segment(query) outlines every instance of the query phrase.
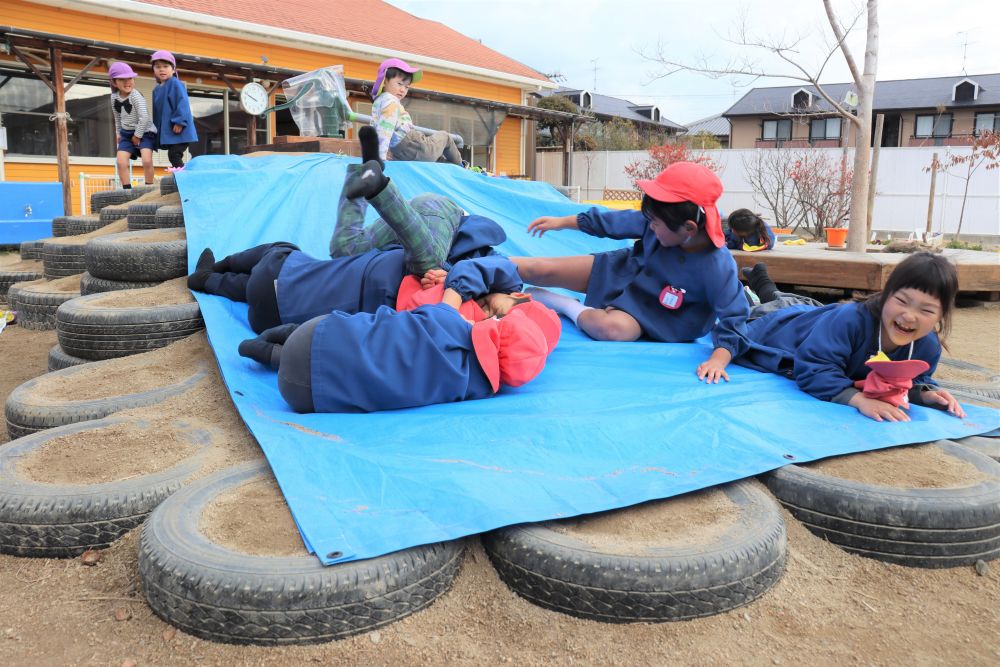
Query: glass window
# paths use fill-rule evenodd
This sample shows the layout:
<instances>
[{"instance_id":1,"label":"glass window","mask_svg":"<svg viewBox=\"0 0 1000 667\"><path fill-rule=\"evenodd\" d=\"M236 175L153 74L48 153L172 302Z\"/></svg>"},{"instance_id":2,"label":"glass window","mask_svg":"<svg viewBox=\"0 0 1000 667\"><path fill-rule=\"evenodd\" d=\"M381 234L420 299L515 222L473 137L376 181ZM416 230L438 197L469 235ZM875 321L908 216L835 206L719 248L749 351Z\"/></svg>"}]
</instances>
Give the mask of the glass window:
<instances>
[{"instance_id":1,"label":"glass window","mask_svg":"<svg viewBox=\"0 0 1000 667\"><path fill-rule=\"evenodd\" d=\"M787 140L791 138L791 119L783 119L781 120L767 120L763 121L762 134L762 139L767 140Z\"/></svg>"},{"instance_id":2,"label":"glass window","mask_svg":"<svg viewBox=\"0 0 1000 667\"><path fill-rule=\"evenodd\" d=\"M445 131L462 136L465 145L461 150L463 159L475 166L490 168L492 160L493 141L500 125L506 117L505 112L454 103L422 100L407 100L404 105L412 118L415 125Z\"/></svg>"},{"instance_id":3,"label":"glass window","mask_svg":"<svg viewBox=\"0 0 1000 667\"><path fill-rule=\"evenodd\" d=\"M810 139L814 140L829 139L839 139L841 135L841 119L838 117L834 118L829 118L813 119L810 124Z\"/></svg>"},{"instance_id":4,"label":"glass window","mask_svg":"<svg viewBox=\"0 0 1000 667\"><path fill-rule=\"evenodd\" d=\"M195 126L199 139L188 146L193 157L205 154L225 154L224 130L225 124L223 114L224 96L221 91L198 90L189 88L189 100Z\"/></svg>"},{"instance_id":5,"label":"glass window","mask_svg":"<svg viewBox=\"0 0 1000 667\"><path fill-rule=\"evenodd\" d=\"M986 113L977 113L975 121L975 134L977 135L983 131L991 131L996 132L1000 131L1000 112L990 112Z\"/></svg>"},{"instance_id":6,"label":"glass window","mask_svg":"<svg viewBox=\"0 0 1000 667\"><path fill-rule=\"evenodd\" d=\"M248 115L241 108L238 99L231 94L228 99L229 121L229 153L238 154L246 150L248 141L247 128ZM267 144L267 133L266 118L257 117L254 145L260 145Z\"/></svg>"},{"instance_id":7,"label":"glass window","mask_svg":"<svg viewBox=\"0 0 1000 667\"><path fill-rule=\"evenodd\" d=\"M937 115L916 115L915 132L915 137L947 137L951 136L952 119L952 113L945 113Z\"/></svg>"}]
</instances>

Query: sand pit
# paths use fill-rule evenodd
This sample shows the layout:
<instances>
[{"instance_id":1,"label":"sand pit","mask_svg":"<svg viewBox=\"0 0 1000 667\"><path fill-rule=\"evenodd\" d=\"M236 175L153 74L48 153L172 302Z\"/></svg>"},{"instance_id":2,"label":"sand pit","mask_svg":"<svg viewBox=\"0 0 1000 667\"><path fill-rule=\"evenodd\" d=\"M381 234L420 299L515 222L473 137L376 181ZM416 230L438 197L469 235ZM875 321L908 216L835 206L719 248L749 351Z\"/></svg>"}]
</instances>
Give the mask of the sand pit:
<instances>
[{"instance_id":1,"label":"sand pit","mask_svg":"<svg viewBox=\"0 0 1000 667\"><path fill-rule=\"evenodd\" d=\"M809 469L823 474L863 483L903 488L941 488L970 486L991 478L977 469L971 464L948 455L937 446L927 445L899 447L832 458L804 466Z\"/></svg>"}]
</instances>

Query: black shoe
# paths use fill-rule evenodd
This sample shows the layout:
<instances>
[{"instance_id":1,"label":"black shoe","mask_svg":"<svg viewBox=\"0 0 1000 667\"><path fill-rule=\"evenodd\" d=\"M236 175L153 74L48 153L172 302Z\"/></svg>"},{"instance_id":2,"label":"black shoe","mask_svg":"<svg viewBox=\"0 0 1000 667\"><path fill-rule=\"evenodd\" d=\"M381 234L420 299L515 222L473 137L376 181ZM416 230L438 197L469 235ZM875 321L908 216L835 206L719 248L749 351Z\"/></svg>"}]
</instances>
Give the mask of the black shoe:
<instances>
[{"instance_id":1,"label":"black shoe","mask_svg":"<svg viewBox=\"0 0 1000 667\"><path fill-rule=\"evenodd\" d=\"M770 277L768 273L766 265L762 263L757 263L749 273L747 277L750 288L757 294L760 299L761 303L767 303L776 299L778 290L776 285Z\"/></svg>"},{"instance_id":2,"label":"black shoe","mask_svg":"<svg viewBox=\"0 0 1000 667\"><path fill-rule=\"evenodd\" d=\"M749 283L751 272L751 267L745 267L741 269L740 273L742 277L745 281Z\"/></svg>"},{"instance_id":3,"label":"black shoe","mask_svg":"<svg viewBox=\"0 0 1000 667\"><path fill-rule=\"evenodd\" d=\"M373 160L363 163L359 170L349 176L344 186L344 195L349 199L364 197L369 200L379 194L389 182L388 178L383 175L381 166L378 161Z\"/></svg>"},{"instance_id":4,"label":"black shoe","mask_svg":"<svg viewBox=\"0 0 1000 667\"><path fill-rule=\"evenodd\" d=\"M371 126L363 126L359 131L358 135L362 153L362 162L377 161L380 168L384 169L384 163L380 158L378 136L376 130Z\"/></svg>"},{"instance_id":5,"label":"black shoe","mask_svg":"<svg viewBox=\"0 0 1000 667\"><path fill-rule=\"evenodd\" d=\"M263 365L268 366L273 369L277 369L280 364L280 356L282 345L268 342L259 337L251 339L248 339L241 342L238 347L239 354L243 357L251 359Z\"/></svg>"},{"instance_id":6,"label":"black shoe","mask_svg":"<svg viewBox=\"0 0 1000 667\"><path fill-rule=\"evenodd\" d=\"M188 277L187 283L189 288L196 291L204 291L208 280L213 272L213 266L215 263L214 252L209 248L205 248L197 260L195 270Z\"/></svg>"}]
</instances>

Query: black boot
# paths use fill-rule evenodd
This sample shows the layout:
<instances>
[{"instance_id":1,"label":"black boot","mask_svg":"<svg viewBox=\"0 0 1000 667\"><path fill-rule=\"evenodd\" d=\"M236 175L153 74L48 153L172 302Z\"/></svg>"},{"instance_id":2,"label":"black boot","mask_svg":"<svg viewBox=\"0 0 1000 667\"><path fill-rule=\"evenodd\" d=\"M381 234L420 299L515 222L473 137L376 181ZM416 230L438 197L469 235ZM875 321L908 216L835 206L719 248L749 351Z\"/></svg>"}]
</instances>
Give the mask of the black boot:
<instances>
[{"instance_id":1,"label":"black boot","mask_svg":"<svg viewBox=\"0 0 1000 667\"><path fill-rule=\"evenodd\" d=\"M358 171L349 176L344 186L343 195L350 200L360 197L364 197L369 200L378 195L388 183L389 179L383 175L381 166L378 161L373 160L363 163Z\"/></svg>"},{"instance_id":2,"label":"black boot","mask_svg":"<svg viewBox=\"0 0 1000 667\"><path fill-rule=\"evenodd\" d=\"M769 275L765 264L761 263L757 263L751 270L743 269L743 275L747 278L750 288L757 294L760 299L761 303L767 303L776 299L778 290L776 285Z\"/></svg>"},{"instance_id":3,"label":"black boot","mask_svg":"<svg viewBox=\"0 0 1000 667\"><path fill-rule=\"evenodd\" d=\"M196 291L204 291L207 282L213 271L213 266L215 263L214 252L209 248L205 248L197 260L195 270L188 277L187 283L189 288Z\"/></svg>"},{"instance_id":4,"label":"black boot","mask_svg":"<svg viewBox=\"0 0 1000 667\"><path fill-rule=\"evenodd\" d=\"M279 367L283 345L287 339L298 326L297 324L284 324L266 330L255 338L242 341L238 347L238 351L241 356L254 360L275 370Z\"/></svg>"},{"instance_id":5,"label":"black boot","mask_svg":"<svg viewBox=\"0 0 1000 667\"><path fill-rule=\"evenodd\" d=\"M359 141L361 145L362 157L362 162L376 161L381 169L384 169L384 163L380 158L378 136L376 130L371 126L363 126L359 131Z\"/></svg>"}]
</instances>

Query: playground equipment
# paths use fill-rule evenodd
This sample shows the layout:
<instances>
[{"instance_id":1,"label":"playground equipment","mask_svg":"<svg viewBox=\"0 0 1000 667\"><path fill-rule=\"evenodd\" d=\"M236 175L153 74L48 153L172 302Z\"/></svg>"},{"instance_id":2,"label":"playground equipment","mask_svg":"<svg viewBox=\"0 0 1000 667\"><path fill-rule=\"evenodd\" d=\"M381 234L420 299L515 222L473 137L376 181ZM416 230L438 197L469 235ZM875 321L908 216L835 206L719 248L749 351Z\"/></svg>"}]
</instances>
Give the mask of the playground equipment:
<instances>
[{"instance_id":1,"label":"playground equipment","mask_svg":"<svg viewBox=\"0 0 1000 667\"><path fill-rule=\"evenodd\" d=\"M354 112L350 109L341 65L333 65L301 74L282 82L282 89L287 99L285 103L266 108L258 114L262 117L268 113L288 109L302 136L327 137L342 137L352 122L371 124L371 116ZM460 134L450 134L460 150L464 145L464 141ZM415 126L417 130L429 135L434 134L436 130Z\"/></svg>"}]
</instances>

